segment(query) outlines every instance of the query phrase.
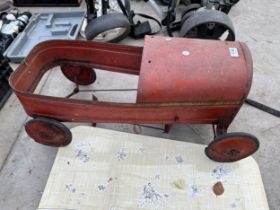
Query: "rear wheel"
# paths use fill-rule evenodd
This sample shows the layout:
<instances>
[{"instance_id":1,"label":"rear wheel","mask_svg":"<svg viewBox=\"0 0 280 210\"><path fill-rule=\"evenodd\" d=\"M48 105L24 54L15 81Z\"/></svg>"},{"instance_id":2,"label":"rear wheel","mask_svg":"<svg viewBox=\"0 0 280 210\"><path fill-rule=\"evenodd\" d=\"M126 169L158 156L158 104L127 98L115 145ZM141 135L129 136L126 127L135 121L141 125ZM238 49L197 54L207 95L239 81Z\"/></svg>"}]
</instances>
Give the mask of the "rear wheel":
<instances>
[{"instance_id":1,"label":"rear wheel","mask_svg":"<svg viewBox=\"0 0 280 210\"><path fill-rule=\"evenodd\" d=\"M121 13L110 13L96 18L89 22L85 30L85 35L87 39L87 40L91 40L105 42L116 42L120 41L128 36L130 31L130 24L127 17Z\"/></svg>"},{"instance_id":2,"label":"rear wheel","mask_svg":"<svg viewBox=\"0 0 280 210\"><path fill-rule=\"evenodd\" d=\"M205 154L211 159L215 161L222 162L231 162L240 160L247 157L251 155L258 150L259 146L259 142L257 138L254 136L246 133L236 132L237 133L232 133L220 135L215 138L208 146L205 150Z\"/></svg>"},{"instance_id":3,"label":"rear wheel","mask_svg":"<svg viewBox=\"0 0 280 210\"><path fill-rule=\"evenodd\" d=\"M66 78L67 78L71 81L79 85L89 85L95 82L96 78L96 74L94 70L92 68L84 66L77 66L69 64L65 64L61 66L61 68L62 72Z\"/></svg>"},{"instance_id":4,"label":"rear wheel","mask_svg":"<svg viewBox=\"0 0 280 210\"><path fill-rule=\"evenodd\" d=\"M66 126L59 122L55 120L47 118L39 117L38 118L30 120L25 124L25 129L28 135L32 138L37 142L45 145L58 147L60 146L64 146L68 145L71 141L72 140L72 136L71 132Z\"/></svg>"}]
</instances>

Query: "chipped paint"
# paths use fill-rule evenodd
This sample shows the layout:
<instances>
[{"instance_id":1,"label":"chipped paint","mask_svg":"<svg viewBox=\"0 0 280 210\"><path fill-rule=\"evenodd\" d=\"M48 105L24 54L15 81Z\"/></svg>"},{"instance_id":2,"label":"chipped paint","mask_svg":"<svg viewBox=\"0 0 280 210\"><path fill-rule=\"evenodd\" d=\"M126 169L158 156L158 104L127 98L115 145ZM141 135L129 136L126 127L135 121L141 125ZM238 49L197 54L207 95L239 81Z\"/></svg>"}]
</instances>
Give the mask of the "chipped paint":
<instances>
[{"instance_id":1,"label":"chipped paint","mask_svg":"<svg viewBox=\"0 0 280 210\"><path fill-rule=\"evenodd\" d=\"M75 145L76 158L77 157L79 158L81 162L85 163L89 161L90 159L90 157L88 153L90 152L88 148L85 144L82 143L80 144Z\"/></svg>"},{"instance_id":2,"label":"chipped paint","mask_svg":"<svg viewBox=\"0 0 280 210\"><path fill-rule=\"evenodd\" d=\"M233 209L240 207L241 203L241 199L239 198L235 198L233 202L231 203L230 204L230 208Z\"/></svg>"},{"instance_id":3,"label":"chipped paint","mask_svg":"<svg viewBox=\"0 0 280 210\"><path fill-rule=\"evenodd\" d=\"M72 193L75 193L76 192L76 188L71 184L66 184L65 186L68 191Z\"/></svg>"},{"instance_id":4,"label":"chipped paint","mask_svg":"<svg viewBox=\"0 0 280 210\"><path fill-rule=\"evenodd\" d=\"M196 185L190 185L189 188L189 194L192 198L196 198L198 195L198 189Z\"/></svg>"},{"instance_id":5,"label":"chipped paint","mask_svg":"<svg viewBox=\"0 0 280 210\"><path fill-rule=\"evenodd\" d=\"M217 180L222 180L227 176L228 176L230 172L230 168L224 165L221 165L217 166L214 170L213 168L212 177L215 178Z\"/></svg>"},{"instance_id":6,"label":"chipped paint","mask_svg":"<svg viewBox=\"0 0 280 210\"><path fill-rule=\"evenodd\" d=\"M78 151L77 156L77 158L78 156L80 160L85 163L89 161L90 158L89 158L88 154L84 153L82 152L84 151Z\"/></svg>"},{"instance_id":7,"label":"chipped paint","mask_svg":"<svg viewBox=\"0 0 280 210\"><path fill-rule=\"evenodd\" d=\"M157 209L162 208L165 202L165 200L170 196L166 193L162 195L161 193L155 190L151 183L148 183L143 186L142 198L139 200L138 205L139 208L145 208L150 207L154 209Z\"/></svg>"},{"instance_id":8,"label":"chipped paint","mask_svg":"<svg viewBox=\"0 0 280 210\"><path fill-rule=\"evenodd\" d=\"M156 180L159 180L160 179L160 175L158 174L156 174L155 177Z\"/></svg>"},{"instance_id":9,"label":"chipped paint","mask_svg":"<svg viewBox=\"0 0 280 210\"><path fill-rule=\"evenodd\" d=\"M176 156L175 158L177 165L181 165L184 161L182 157L179 155L180 156Z\"/></svg>"},{"instance_id":10,"label":"chipped paint","mask_svg":"<svg viewBox=\"0 0 280 210\"><path fill-rule=\"evenodd\" d=\"M117 158L120 162L120 160L124 160L127 156L127 149L125 148L121 148L117 154Z\"/></svg>"},{"instance_id":11,"label":"chipped paint","mask_svg":"<svg viewBox=\"0 0 280 210\"><path fill-rule=\"evenodd\" d=\"M101 191L105 191L106 190L106 186L104 185L98 185L98 190Z\"/></svg>"}]
</instances>

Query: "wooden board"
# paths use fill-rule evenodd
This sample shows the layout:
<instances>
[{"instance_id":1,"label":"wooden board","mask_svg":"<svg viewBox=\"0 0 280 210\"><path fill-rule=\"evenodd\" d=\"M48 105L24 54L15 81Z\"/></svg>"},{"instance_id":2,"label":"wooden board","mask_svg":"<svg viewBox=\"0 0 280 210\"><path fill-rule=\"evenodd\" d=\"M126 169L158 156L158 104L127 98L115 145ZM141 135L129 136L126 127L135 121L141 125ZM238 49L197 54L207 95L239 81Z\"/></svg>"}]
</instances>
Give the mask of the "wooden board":
<instances>
[{"instance_id":1,"label":"wooden board","mask_svg":"<svg viewBox=\"0 0 280 210\"><path fill-rule=\"evenodd\" d=\"M83 210L134 210L139 209L154 210L158 209L163 210L265 210L269 209L259 169L254 159L250 157L235 163L219 163L209 160L204 154L205 146L201 145L126 133L96 128L82 126L72 129L73 140L70 145L59 150L42 197L38 210L46 209ZM225 191L219 196L214 193L213 185L220 181Z\"/></svg>"}]
</instances>

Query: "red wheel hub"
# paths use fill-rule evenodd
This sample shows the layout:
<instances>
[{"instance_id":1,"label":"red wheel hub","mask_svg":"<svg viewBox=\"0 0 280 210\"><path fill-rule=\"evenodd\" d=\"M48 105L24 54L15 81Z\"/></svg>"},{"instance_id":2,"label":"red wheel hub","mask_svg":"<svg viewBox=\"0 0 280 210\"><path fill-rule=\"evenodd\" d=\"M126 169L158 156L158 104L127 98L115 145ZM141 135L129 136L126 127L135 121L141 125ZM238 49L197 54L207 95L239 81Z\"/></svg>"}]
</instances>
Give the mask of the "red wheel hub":
<instances>
[{"instance_id":1,"label":"red wheel hub","mask_svg":"<svg viewBox=\"0 0 280 210\"><path fill-rule=\"evenodd\" d=\"M37 142L45 145L52 146L64 146L68 145L71 141L72 139L72 135L70 131L66 126L59 122L55 120L44 118L39 118L28 121L25 125L25 129L28 135L32 138Z\"/></svg>"},{"instance_id":2,"label":"red wheel hub","mask_svg":"<svg viewBox=\"0 0 280 210\"><path fill-rule=\"evenodd\" d=\"M65 76L67 78L71 81L80 85L89 85L95 82L96 78L96 74L95 72L92 68L83 66L75 66L68 64L64 64L61 68L62 72Z\"/></svg>"},{"instance_id":3,"label":"red wheel hub","mask_svg":"<svg viewBox=\"0 0 280 210\"><path fill-rule=\"evenodd\" d=\"M206 155L211 159L220 162L231 162L240 160L247 157L251 155L258 150L259 144L257 138L249 134L243 133L229 133L231 134L226 134L216 137L214 141L210 143L208 147L205 150Z\"/></svg>"}]
</instances>

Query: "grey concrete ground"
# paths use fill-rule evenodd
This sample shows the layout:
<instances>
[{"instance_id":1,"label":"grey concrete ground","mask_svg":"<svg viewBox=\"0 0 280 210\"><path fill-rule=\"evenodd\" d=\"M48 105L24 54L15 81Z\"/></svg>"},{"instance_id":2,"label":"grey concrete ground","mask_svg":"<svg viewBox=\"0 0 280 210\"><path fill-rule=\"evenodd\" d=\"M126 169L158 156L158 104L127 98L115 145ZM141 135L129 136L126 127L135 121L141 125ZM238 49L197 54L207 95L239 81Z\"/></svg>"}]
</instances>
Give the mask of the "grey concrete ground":
<instances>
[{"instance_id":1,"label":"grey concrete ground","mask_svg":"<svg viewBox=\"0 0 280 210\"><path fill-rule=\"evenodd\" d=\"M0 130L1 134L0 141L0 210L33 210L37 207L55 156L57 149L34 143L27 135L24 130L23 123L28 119L17 99L13 94L0 113ZM249 97L274 107L280 109L280 76L279 72L280 56L280 2L275 0L241 0L232 10L230 15L236 28L237 40L247 43L252 52L254 63L254 78L252 87ZM277 118L248 106L244 105L229 130L253 133L259 138L261 145L259 150L254 156L260 167L269 204L271 210L278 210L280 205L280 174L279 165L280 161L279 152L280 120ZM134 133L136 129L141 134L181 140L185 140L205 144L209 142L212 137L210 126L202 126L198 125L192 126L175 126L169 134L164 134L157 130L136 127L129 125L99 124L97 126ZM65 95L73 89L73 84L65 79L60 72L54 70L47 75L38 89L42 94ZM137 77L98 71L98 79L93 87L124 87L133 88L137 87ZM112 94L97 95L100 100L125 101L135 99L135 93L117 94ZM142 2L138 2L135 11L148 11L148 7ZM136 42L128 38L124 43L141 45L141 41ZM59 8L45 8L40 11L46 11L63 10ZM75 124L69 124L71 128ZM83 95L81 97L91 97ZM63 88L61 85L63 80Z\"/></svg>"}]
</instances>

